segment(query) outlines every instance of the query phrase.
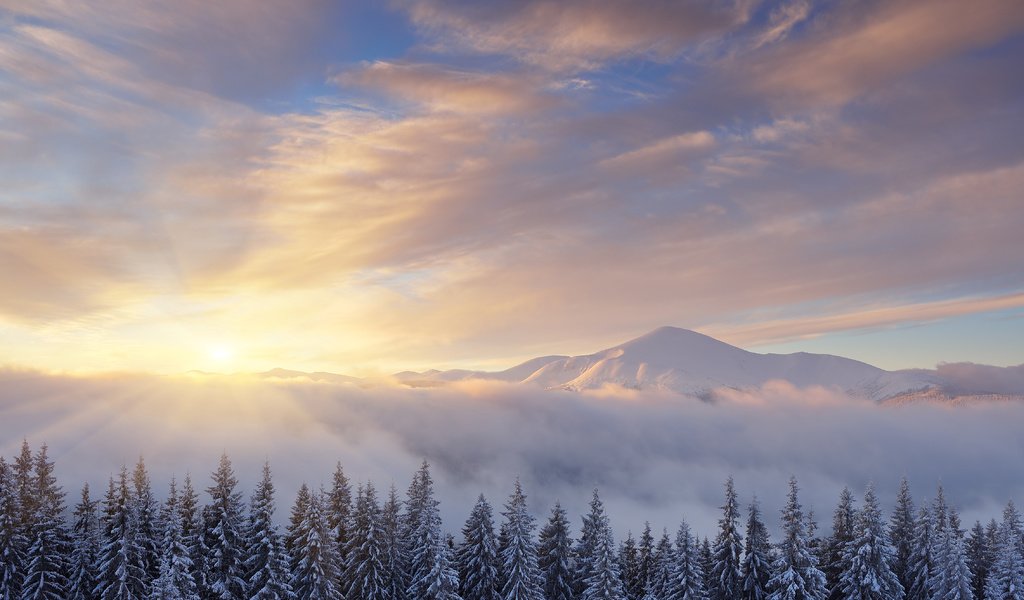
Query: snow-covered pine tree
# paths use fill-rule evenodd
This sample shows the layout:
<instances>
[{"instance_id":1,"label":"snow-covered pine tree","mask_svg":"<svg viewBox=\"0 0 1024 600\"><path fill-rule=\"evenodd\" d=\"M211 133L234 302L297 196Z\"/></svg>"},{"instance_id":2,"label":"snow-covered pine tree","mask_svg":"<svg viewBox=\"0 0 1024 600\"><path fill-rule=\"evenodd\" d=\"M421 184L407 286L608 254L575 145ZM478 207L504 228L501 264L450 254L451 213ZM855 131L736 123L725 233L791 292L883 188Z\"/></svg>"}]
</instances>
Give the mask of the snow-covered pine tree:
<instances>
[{"instance_id":1,"label":"snow-covered pine tree","mask_svg":"<svg viewBox=\"0 0 1024 600\"><path fill-rule=\"evenodd\" d=\"M912 582L908 574L910 570L909 564L914 542L915 532L914 506L907 478L902 477L896 502L890 521L889 532L890 539L895 552L893 569L904 590L910 590Z\"/></svg>"},{"instance_id":2,"label":"snow-covered pine tree","mask_svg":"<svg viewBox=\"0 0 1024 600\"><path fill-rule=\"evenodd\" d=\"M371 481L359 489L353 517L349 528L346 533L347 539L345 574L343 580L350 586L344 590L346 600L393 600L390 595L391 591L387 585L386 566L386 534L375 489Z\"/></svg>"},{"instance_id":3,"label":"snow-covered pine tree","mask_svg":"<svg viewBox=\"0 0 1024 600\"><path fill-rule=\"evenodd\" d=\"M67 581L69 546L68 536L63 518L64 504L64 493L53 475L54 463L48 458L48 447L44 444L36 454L33 474L35 499L29 547L25 557L27 565L21 593L21 600L65 600L68 596Z\"/></svg>"},{"instance_id":4,"label":"snow-covered pine tree","mask_svg":"<svg viewBox=\"0 0 1024 600\"><path fill-rule=\"evenodd\" d=\"M985 589L985 600L1024 600L1024 542L1022 536L1020 515L1011 500L1004 511L1002 522L999 526L994 562Z\"/></svg>"},{"instance_id":5,"label":"snow-covered pine tree","mask_svg":"<svg viewBox=\"0 0 1024 600\"><path fill-rule=\"evenodd\" d=\"M533 538L534 519L528 512L525 495L517 478L512 494L505 506L506 510L502 513L505 518L505 530L508 536L507 545L499 558L504 576L503 586L500 596L503 600L543 600L541 575L538 567L537 548Z\"/></svg>"},{"instance_id":6,"label":"snow-covered pine tree","mask_svg":"<svg viewBox=\"0 0 1024 600\"><path fill-rule=\"evenodd\" d=\"M424 461L410 486L406 504L405 535L409 559L409 586L406 592L409 598L417 600L426 600L427 588L437 585L439 590L447 589L435 578L444 576L444 570L435 563L442 558L438 548L444 544L437 501L434 497L432 479L430 475L428 462ZM455 578L456 584L455 594L457 594L457 572Z\"/></svg>"},{"instance_id":7,"label":"snow-covered pine tree","mask_svg":"<svg viewBox=\"0 0 1024 600\"><path fill-rule=\"evenodd\" d=\"M237 482L230 460L226 454L222 454L217 469L210 475L214 483L206 489L211 498L206 515L204 536L207 544L206 567L209 589L213 596L222 600L234 600L246 597L246 589L244 559L246 547L245 530L242 507L241 493L236 490Z\"/></svg>"},{"instance_id":8,"label":"snow-covered pine tree","mask_svg":"<svg viewBox=\"0 0 1024 600\"><path fill-rule=\"evenodd\" d=\"M624 600L624 595L619 574L612 531L608 518L603 512L603 508L599 513L592 513L591 525L594 529L590 557L590 575L585 581L585 587L581 596L581 600Z\"/></svg>"},{"instance_id":9,"label":"snow-covered pine tree","mask_svg":"<svg viewBox=\"0 0 1024 600\"><path fill-rule=\"evenodd\" d=\"M850 568L846 561L847 546L854 540L855 518L854 497L848 487L844 487L842 491L833 516L832 534L823 542L822 569L826 576L826 584L829 591L828 600L845 600L844 589L841 584L842 575Z\"/></svg>"},{"instance_id":10,"label":"snow-covered pine tree","mask_svg":"<svg viewBox=\"0 0 1024 600\"><path fill-rule=\"evenodd\" d=\"M674 550L667 529L663 529L663 533L655 547L652 568L650 590L653 595L660 600L667 599L672 568L674 561Z\"/></svg>"},{"instance_id":11,"label":"snow-covered pine tree","mask_svg":"<svg viewBox=\"0 0 1024 600\"><path fill-rule=\"evenodd\" d=\"M27 541L22 535L19 525L20 513L20 501L14 469L0 456L0 600L17 600L20 594L24 571L24 551Z\"/></svg>"},{"instance_id":12,"label":"snow-covered pine tree","mask_svg":"<svg viewBox=\"0 0 1024 600\"><path fill-rule=\"evenodd\" d=\"M97 512L98 503L90 497L89 487L87 483L82 488L80 501L75 507L73 514L74 520L72 525L71 538L72 551L70 556L68 593L70 600L94 600L98 598L95 592L99 578L98 561L100 553L100 527Z\"/></svg>"},{"instance_id":13,"label":"snow-covered pine tree","mask_svg":"<svg viewBox=\"0 0 1024 600\"><path fill-rule=\"evenodd\" d=\"M130 503L138 541L142 554L142 562L145 570L144 585L148 588L153 580L158 576L160 559L158 515L159 505L152 492L150 479L143 459L141 455L132 473L132 491Z\"/></svg>"},{"instance_id":14,"label":"snow-covered pine tree","mask_svg":"<svg viewBox=\"0 0 1024 600\"><path fill-rule=\"evenodd\" d=\"M701 543L699 552L700 562L705 578L705 590L709 589L714 583L712 579L712 573L714 562L712 547L706 535Z\"/></svg>"},{"instance_id":15,"label":"snow-covered pine tree","mask_svg":"<svg viewBox=\"0 0 1024 600\"><path fill-rule=\"evenodd\" d=\"M420 586L423 596L410 596L419 600L461 600L458 591L459 584L457 572L452 563L451 549L444 536L438 535L433 550L434 557L429 562L432 566L431 570L423 579Z\"/></svg>"},{"instance_id":16,"label":"snow-covered pine tree","mask_svg":"<svg viewBox=\"0 0 1024 600\"><path fill-rule=\"evenodd\" d=\"M145 572L142 549L138 542L126 467L122 466L116 488L113 478L110 479L103 506L99 580L96 590L102 600L138 600L145 597L146 591L144 583Z\"/></svg>"},{"instance_id":17,"label":"snow-covered pine tree","mask_svg":"<svg viewBox=\"0 0 1024 600\"><path fill-rule=\"evenodd\" d=\"M777 557L773 566L773 575L769 582L769 600L821 600L826 597L827 591L824 573L818 569L816 557L809 549L803 513L798 498L798 487L796 479L792 477L789 483L789 492L786 506L782 512L782 521L783 537L779 544Z\"/></svg>"},{"instance_id":18,"label":"snow-covered pine tree","mask_svg":"<svg viewBox=\"0 0 1024 600\"><path fill-rule=\"evenodd\" d=\"M771 576L771 547L767 529L761 518L759 505L755 496L748 510L748 518L746 526L746 541L741 565L742 583L741 600L765 600L767 596L767 586Z\"/></svg>"},{"instance_id":19,"label":"snow-covered pine tree","mask_svg":"<svg viewBox=\"0 0 1024 600\"><path fill-rule=\"evenodd\" d=\"M545 600L573 600L572 573L572 552L568 520L564 509L557 501L547 522L540 531L538 550L538 566L541 572Z\"/></svg>"},{"instance_id":20,"label":"snow-covered pine tree","mask_svg":"<svg viewBox=\"0 0 1024 600\"><path fill-rule=\"evenodd\" d=\"M193 485L190 474L186 473L182 486L182 490L179 501L180 512L182 521L182 539L192 563L191 572L200 596L205 596L208 589L206 562L208 552L205 542L203 512L200 506L199 497Z\"/></svg>"},{"instance_id":21,"label":"snow-covered pine tree","mask_svg":"<svg viewBox=\"0 0 1024 600\"><path fill-rule=\"evenodd\" d=\"M260 482L256 485L251 499L246 538L248 542L245 563L246 584L249 600L290 600L295 598L290 583L289 563L283 540L274 519L275 506L274 489L269 463L264 463Z\"/></svg>"},{"instance_id":22,"label":"snow-covered pine tree","mask_svg":"<svg viewBox=\"0 0 1024 600\"><path fill-rule=\"evenodd\" d=\"M492 508L482 494L478 498L462 530L464 540L456 555L456 561L460 577L460 594L463 600L498 600L500 591L497 586L498 574L498 563L497 542L494 529Z\"/></svg>"},{"instance_id":23,"label":"snow-covered pine tree","mask_svg":"<svg viewBox=\"0 0 1024 600\"><path fill-rule=\"evenodd\" d=\"M706 579L700 561L698 543L685 520L680 523L676 538L673 564L668 584L664 592L663 600L705 600L707 594L704 585Z\"/></svg>"},{"instance_id":24,"label":"snow-covered pine tree","mask_svg":"<svg viewBox=\"0 0 1024 600\"><path fill-rule=\"evenodd\" d=\"M640 600L645 592L645 586L639 571L639 555L635 539L630 530L625 541L620 546L618 559L624 594L627 600Z\"/></svg>"},{"instance_id":25,"label":"snow-covered pine tree","mask_svg":"<svg viewBox=\"0 0 1024 600\"><path fill-rule=\"evenodd\" d=\"M984 590L990 567L988 541L985 530L980 521L976 522L967 541L966 549L969 568L972 574L972 590L974 598L979 599L984 598Z\"/></svg>"},{"instance_id":26,"label":"snow-covered pine tree","mask_svg":"<svg viewBox=\"0 0 1024 600\"><path fill-rule=\"evenodd\" d=\"M725 502L722 507L723 514L719 522L719 530L713 548L713 564L710 579L713 585L707 590L710 600L733 600L740 597L742 586L740 564L743 550L742 537L738 529L739 511L733 479L730 475L725 484Z\"/></svg>"},{"instance_id":27,"label":"snow-covered pine tree","mask_svg":"<svg viewBox=\"0 0 1024 600\"><path fill-rule=\"evenodd\" d=\"M352 523L352 500L351 487L340 460L336 465L332 480L332 485L328 496L327 513L328 523L333 533L340 565L347 565L347 558L348 540ZM346 590L351 584L346 578L346 574L343 569L339 585L342 590Z\"/></svg>"},{"instance_id":28,"label":"snow-covered pine tree","mask_svg":"<svg viewBox=\"0 0 1024 600\"><path fill-rule=\"evenodd\" d=\"M33 473L35 464L33 454L27 440L23 440L20 453L13 461L13 471L14 483L18 499L19 514L18 519L18 526L20 535L27 543L31 536L31 531L37 503Z\"/></svg>"},{"instance_id":29,"label":"snow-covered pine tree","mask_svg":"<svg viewBox=\"0 0 1024 600\"><path fill-rule=\"evenodd\" d=\"M382 528L384 536L384 587L387 591L387 596L393 600L404 600L408 584L405 569L408 562L404 556L405 547L401 535L401 505L395 485L390 486L388 498L382 508Z\"/></svg>"},{"instance_id":30,"label":"snow-covered pine tree","mask_svg":"<svg viewBox=\"0 0 1024 600\"><path fill-rule=\"evenodd\" d=\"M955 510L948 509L948 526L943 530L936 532L934 542L935 577L931 579L931 593L933 598L945 600L971 600L973 596L972 583L973 577L969 569L966 550L963 538L959 529L959 517Z\"/></svg>"},{"instance_id":31,"label":"snow-covered pine tree","mask_svg":"<svg viewBox=\"0 0 1024 600\"><path fill-rule=\"evenodd\" d=\"M307 484L304 481L301 485L297 493L296 499L292 507L285 537L285 542L286 550L294 556L295 545L301 534L302 525L306 515L312 494Z\"/></svg>"},{"instance_id":32,"label":"snow-covered pine tree","mask_svg":"<svg viewBox=\"0 0 1024 600\"><path fill-rule=\"evenodd\" d=\"M649 522L645 522L643 531L639 540L638 547L638 578L642 583L643 596L651 592L650 585L652 573L654 566L654 540Z\"/></svg>"},{"instance_id":33,"label":"snow-covered pine tree","mask_svg":"<svg viewBox=\"0 0 1024 600\"><path fill-rule=\"evenodd\" d=\"M844 545L842 561L843 570L840 574L838 583L841 593L838 597L848 600L899 600L905 594L892 568L895 553L889 541L887 532L872 484L869 484L864 495L863 506L856 514L851 540Z\"/></svg>"},{"instance_id":34,"label":"snow-covered pine tree","mask_svg":"<svg viewBox=\"0 0 1024 600\"><path fill-rule=\"evenodd\" d=\"M595 548L599 537L603 535L607 522L602 501L600 499L598 490L594 489L589 513L583 516L580 536L574 550L575 561L573 579L574 595L580 599L588 585L588 581L595 573Z\"/></svg>"},{"instance_id":35,"label":"snow-covered pine tree","mask_svg":"<svg viewBox=\"0 0 1024 600\"><path fill-rule=\"evenodd\" d=\"M931 593L931 579L934 567L933 554L933 534L934 524L932 513L926 506L922 506L915 521L915 529L911 552L908 562L907 578L911 585L906 591L906 600L932 600Z\"/></svg>"},{"instance_id":36,"label":"snow-covered pine tree","mask_svg":"<svg viewBox=\"0 0 1024 600\"><path fill-rule=\"evenodd\" d=\"M325 514L325 495L323 491L319 493L309 493L306 498L297 500L297 504L304 501L305 506L301 508L301 520L295 530L296 535L292 549L293 563L291 586L299 600L336 600L343 597L341 590L337 589L338 567L334 539Z\"/></svg>"},{"instance_id":37,"label":"snow-covered pine tree","mask_svg":"<svg viewBox=\"0 0 1024 600\"><path fill-rule=\"evenodd\" d=\"M176 483L172 478L167 499L164 505L160 520L162 529L160 543L161 553L157 561L158 571L157 577L153 580L149 596L150 600L199 600L198 590L192 574L193 566L184 537L181 504L177 491Z\"/></svg>"}]
</instances>

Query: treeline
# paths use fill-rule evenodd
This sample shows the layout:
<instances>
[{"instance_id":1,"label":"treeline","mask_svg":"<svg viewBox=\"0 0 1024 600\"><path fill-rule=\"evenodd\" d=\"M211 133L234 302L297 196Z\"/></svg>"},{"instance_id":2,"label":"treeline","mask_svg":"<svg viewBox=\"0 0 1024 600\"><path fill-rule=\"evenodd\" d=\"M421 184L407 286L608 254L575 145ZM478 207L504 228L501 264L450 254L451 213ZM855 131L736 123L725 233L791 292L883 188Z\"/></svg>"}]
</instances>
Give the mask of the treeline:
<instances>
[{"instance_id":1,"label":"treeline","mask_svg":"<svg viewBox=\"0 0 1024 600\"><path fill-rule=\"evenodd\" d=\"M557 503L539 531L517 480L501 514L500 526L489 502L480 495L457 540L444 533L427 462L416 472L403 500L393 487L382 498L371 482L353 488L339 463L328 488L300 488L283 532L274 520L275 492L269 465L246 503L226 455L211 476L204 504L189 477L170 484L165 502L156 501L144 462L111 479L100 502L85 485L67 520L64 491L56 482L45 445L34 454L26 442L10 463L0 456L0 600L233 600L237 599L284 600L869 600L1024 600L1024 543L1020 515L1010 502L1000 522L978 523L967 533L942 492L916 510L905 480L887 523L870 485L859 505L845 488L834 513L832 535L818 538L813 518L802 511L796 480L791 478L778 541L771 541L756 499L742 516L731 477L726 483L722 514L715 540L699 539L683 520L672 539L666 529L657 541L648 524L640 536L615 545L609 520L596 489L578 535L574 537L565 511Z\"/></svg>"}]
</instances>

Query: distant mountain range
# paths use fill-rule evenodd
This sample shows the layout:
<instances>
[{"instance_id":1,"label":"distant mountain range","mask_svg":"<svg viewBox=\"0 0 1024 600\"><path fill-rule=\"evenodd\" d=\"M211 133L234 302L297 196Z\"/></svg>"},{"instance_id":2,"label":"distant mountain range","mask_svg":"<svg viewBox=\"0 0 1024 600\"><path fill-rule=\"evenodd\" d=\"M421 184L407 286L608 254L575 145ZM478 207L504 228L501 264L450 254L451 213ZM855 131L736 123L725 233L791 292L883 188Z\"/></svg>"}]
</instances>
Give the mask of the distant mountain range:
<instances>
[{"instance_id":1,"label":"distant mountain range","mask_svg":"<svg viewBox=\"0 0 1024 600\"><path fill-rule=\"evenodd\" d=\"M579 391L614 385L633 389L667 391L709 400L721 389L753 389L775 380L784 380L797 387L820 386L841 391L852 397L887 403L903 403L921 401L941 401L961 403L979 400L1024 400L1024 366L1008 368L1021 370L1020 376L1014 371L1012 380L987 389L984 382L972 382L965 387L964 378L951 378L939 370L922 369L887 371L859 361L832 355L803 353L783 354L761 354L747 351L693 331L672 327L661 327L643 336L592 354L579 356L547 356L535 358L503 371L433 370L422 372L405 371L394 375L395 380L412 387L439 386L466 380L490 380L534 386L545 389ZM328 373L306 373L276 369L260 375L276 378L304 377L316 380L371 385L369 381Z\"/></svg>"}]
</instances>

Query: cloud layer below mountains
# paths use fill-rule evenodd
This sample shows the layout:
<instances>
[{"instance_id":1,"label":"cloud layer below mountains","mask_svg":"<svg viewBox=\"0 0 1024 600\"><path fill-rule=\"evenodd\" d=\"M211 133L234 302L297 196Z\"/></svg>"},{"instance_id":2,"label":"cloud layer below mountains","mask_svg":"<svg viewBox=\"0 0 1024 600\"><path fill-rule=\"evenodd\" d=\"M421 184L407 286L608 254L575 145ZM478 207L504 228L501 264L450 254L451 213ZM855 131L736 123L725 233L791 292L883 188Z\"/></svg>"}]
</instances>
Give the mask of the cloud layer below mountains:
<instances>
[{"instance_id":1,"label":"cloud layer below mountains","mask_svg":"<svg viewBox=\"0 0 1024 600\"><path fill-rule=\"evenodd\" d=\"M584 510L592 487L600 487L618 532L640 529L644 520L673 529L683 515L705 534L715 525L723 480L733 474L745 505L755 493L774 522L788 477L795 473L805 491L805 500L825 526L843 484L858 493L873 479L887 505L893 500L900 476L908 475L919 502L941 482L967 522L995 515L1007 499L1024 500L1024 439L1020 435L1024 404L988 403L953 408L935 405L881 407L820 388L797 389L785 382L772 382L753 392L722 392L714 405L685 398L610 388L584 393L546 392L521 386L473 382L432 389L372 388L299 380L277 381L225 376L168 377L121 375L77 377L7 369L0 372L0 454L10 457L26 437L33 446L48 443L62 483L71 494L86 480L97 490L124 463L132 464L143 454L160 492L169 478L191 472L202 487L222 451L230 455L247 494L263 460L270 460L280 492L279 511L284 515L300 482L326 483L338 459L355 482L370 479L384 489L393 482L402 493L422 458L432 463L447 528L456 533L478 492L502 503L515 476L522 477L534 514L543 517L557 498L575 515Z\"/></svg>"}]
</instances>

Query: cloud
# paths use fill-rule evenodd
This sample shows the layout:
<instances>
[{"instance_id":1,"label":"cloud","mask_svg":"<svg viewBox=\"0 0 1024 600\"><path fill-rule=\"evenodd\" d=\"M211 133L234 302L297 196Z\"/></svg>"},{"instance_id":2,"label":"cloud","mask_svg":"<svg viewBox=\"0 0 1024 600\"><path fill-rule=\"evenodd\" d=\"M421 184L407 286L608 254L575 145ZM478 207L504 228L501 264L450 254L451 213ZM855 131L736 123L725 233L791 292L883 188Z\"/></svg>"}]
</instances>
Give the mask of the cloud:
<instances>
[{"instance_id":1,"label":"cloud","mask_svg":"<svg viewBox=\"0 0 1024 600\"><path fill-rule=\"evenodd\" d=\"M640 10L633 2L555 2L544 0L525 2L477 4L431 0L413 0L402 4L415 25L441 47L507 55L547 70L566 71L593 69L606 62L637 56L667 61L676 57L688 47L712 35L721 33L747 20L747 8L744 2L702 3L658 1L648 2Z\"/></svg>"},{"instance_id":2,"label":"cloud","mask_svg":"<svg viewBox=\"0 0 1024 600\"><path fill-rule=\"evenodd\" d=\"M534 77L512 74L489 74L452 69L434 65L376 61L334 77L335 83L379 91L413 105L425 105L433 110L475 114L512 114L533 113L557 106L559 100L541 89L540 81Z\"/></svg>"},{"instance_id":3,"label":"cloud","mask_svg":"<svg viewBox=\"0 0 1024 600\"><path fill-rule=\"evenodd\" d=\"M0 453L10 457L25 436L33 445L48 442L62 484L72 491L85 480L98 490L123 461L131 464L143 453L159 491L172 474L191 472L199 487L223 450L233 458L244 489L251 491L263 460L269 459L277 477L281 515L302 481L315 485L325 482L339 459L355 482L372 479L380 486L403 486L423 457L433 464L447 529L456 532L479 491L498 501L507 495L514 476L522 477L534 514L544 515L557 497L575 516L585 510L591 487L599 486L618 532L639 531L644 520L672 529L683 515L704 534L711 534L719 512L721 482L732 473L745 504L756 492L769 516L781 507L789 474L800 477L806 500L824 522L843 484L861 490L872 479L886 504L893 500L900 475L908 475L920 502L941 479L953 504L962 510L966 521L992 516L1008 498L1019 499L1024 488L1011 476L1024 451L1017 429L1024 407L1017 404L986 404L956 408L926 405L886 408L851 400L821 388L797 389L784 382L772 382L759 391L723 391L715 404L611 388L592 394L545 392L508 385L480 382L440 389L373 388L309 381L263 381L241 377L159 377L118 374L77 377L8 370L0 372Z\"/></svg>"},{"instance_id":4,"label":"cloud","mask_svg":"<svg viewBox=\"0 0 1024 600\"><path fill-rule=\"evenodd\" d=\"M951 393L967 389L982 390L987 393L994 394L1020 394L1024 388L1024 365L1003 368L971 363L943 363L936 368L938 374L950 382L951 389L946 392Z\"/></svg>"}]
</instances>

